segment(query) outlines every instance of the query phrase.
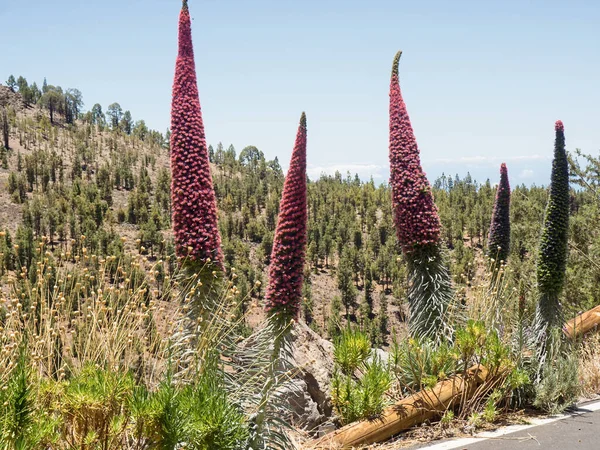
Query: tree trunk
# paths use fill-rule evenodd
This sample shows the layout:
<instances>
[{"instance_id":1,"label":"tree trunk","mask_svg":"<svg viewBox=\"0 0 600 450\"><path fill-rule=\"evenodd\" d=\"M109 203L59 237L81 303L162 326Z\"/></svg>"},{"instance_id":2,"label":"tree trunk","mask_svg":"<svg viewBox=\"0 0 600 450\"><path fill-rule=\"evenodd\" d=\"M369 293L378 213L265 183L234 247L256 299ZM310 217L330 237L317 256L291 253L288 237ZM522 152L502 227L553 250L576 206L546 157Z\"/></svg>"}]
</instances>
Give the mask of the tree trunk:
<instances>
[{"instance_id":1,"label":"tree trunk","mask_svg":"<svg viewBox=\"0 0 600 450\"><path fill-rule=\"evenodd\" d=\"M2 129L3 143L6 150L10 149L9 148L9 125L7 112L5 107L4 109L3 107L1 121Z\"/></svg>"}]
</instances>

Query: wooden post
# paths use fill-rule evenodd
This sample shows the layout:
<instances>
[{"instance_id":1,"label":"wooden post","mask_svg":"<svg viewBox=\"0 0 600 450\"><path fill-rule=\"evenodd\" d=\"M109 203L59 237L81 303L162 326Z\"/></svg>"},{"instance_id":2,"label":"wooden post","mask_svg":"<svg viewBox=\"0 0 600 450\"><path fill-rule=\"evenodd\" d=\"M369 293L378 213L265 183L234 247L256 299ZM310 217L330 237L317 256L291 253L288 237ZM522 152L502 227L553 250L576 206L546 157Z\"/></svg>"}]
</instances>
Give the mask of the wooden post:
<instances>
[{"instance_id":1,"label":"wooden post","mask_svg":"<svg viewBox=\"0 0 600 450\"><path fill-rule=\"evenodd\" d=\"M580 336L581 336L590 331L599 325L600 325L600 305L592 309L583 313L568 321L563 328L564 333L571 339L575 339Z\"/></svg>"},{"instance_id":2,"label":"wooden post","mask_svg":"<svg viewBox=\"0 0 600 450\"><path fill-rule=\"evenodd\" d=\"M479 365L468 369L466 376L458 375L439 383L431 389L426 389L410 396L385 409L380 417L371 421L360 421L349 424L308 444L305 448L310 449L350 449L356 447L384 441L394 435L415 425L439 415L449 408L455 406L457 400L465 397L470 398L474 393L477 387L484 382L488 374L486 367Z\"/></svg>"}]
</instances>

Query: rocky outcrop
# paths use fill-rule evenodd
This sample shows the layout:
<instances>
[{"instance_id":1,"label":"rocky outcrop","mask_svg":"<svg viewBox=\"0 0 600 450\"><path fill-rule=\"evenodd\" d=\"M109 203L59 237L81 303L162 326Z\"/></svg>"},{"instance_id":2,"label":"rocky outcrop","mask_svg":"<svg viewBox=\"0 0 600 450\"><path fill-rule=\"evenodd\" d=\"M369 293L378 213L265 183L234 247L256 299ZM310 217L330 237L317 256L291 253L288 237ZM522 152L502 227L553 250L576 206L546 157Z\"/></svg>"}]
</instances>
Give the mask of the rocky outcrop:
<instances>
[{"instance_id":1,"label":"rocky outcrop","mask_svg":"<svg viewBox=\"0 0 600 450\"><path fill-rule=\"evenodd\" d=\"M331 380L333 372L333 351L334 347L332 343L324 339L302 322L295 324L293 332L293 365L298 371L292 383L286 387L289 393L289 406L292 413L292 420L295 425L309 431L317 432L320 425L324 423L331 417L332 409L330 393L331 389Z\"/></svg>"},{"instance_id":2,"label":"rocky outcrop","mask_svg":"<svg viewBox=\"0 0 600 450\"><path fill-rule=\"evenodd\" d=\"M304 380L300 379L295 379L285 385L281 390L281 397L285 399L285 402L291 416L291 420L296 427L310 431L314 430L326 419L320 411L316 402L310 395L308 391L308 387Z\"/></svg>"},{"instance_id":3,"label":"rocky outcrop","mask_svg":"<svg viewBox=\"0 0 600 450\"><path fill-rule=\"evenodd\" d=\"M304 322L296 324L292 333L293 345L292 365L297 371L292 381L286 384L282 391L282 398L285 398L287 407L291 413L291 421L294 426L305 430L316 436L320 436L336 428L332 420L333 410L331 400L331 384L334 368L334 347L333 343L325 339L308 327ZM390 354L381 349L374 349L367 362L372 362L374 358L385 364L389 362Z\"/></svg>"},{"instance_id":4,"label":"rocky outcrop","mask_svg":"<svg viewBox=\"0 0 600 450\"><path fill-rule=\"evenodd\" d=\"M0 108L7 107L11 108L18 112L22 110L24 107L22 96L18 93L13 92L9 87L0 85Z\"/></svg>"}]
</instances>

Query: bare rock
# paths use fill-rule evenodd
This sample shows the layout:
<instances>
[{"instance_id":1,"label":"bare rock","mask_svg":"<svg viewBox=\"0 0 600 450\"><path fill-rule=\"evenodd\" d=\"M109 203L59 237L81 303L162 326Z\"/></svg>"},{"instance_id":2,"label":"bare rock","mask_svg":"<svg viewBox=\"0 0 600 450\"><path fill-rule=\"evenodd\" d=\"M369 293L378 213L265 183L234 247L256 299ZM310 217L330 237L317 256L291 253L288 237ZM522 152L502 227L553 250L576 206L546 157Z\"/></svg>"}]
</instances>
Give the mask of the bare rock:
<instances>
[{"instance_id":1,"label":"bare rock","mask_svg":"<svg viewBox=\"0 0 600 450\"><path fill-rule=\"evenodd\" d=\"M291 416L291 420L296 427L308 430L312 430L318 426L323 420L323 416L319 411L317 404L309 395L306 383L300 379L295 379L285 385L281 390L281 398L285 398L285 401Z\"/></svg>"},{"instance_id":2,"label":"bare rock","mask_svg":"<svg viewBox=\"0 0 600 450\"><path fill-rule=\"evenodd\" d=\"M21 94L13 92L9 87L0 85L0 108L7 107L12 108L17 112L23 110L24 106Z\"/></svg>"},{"instance_id":3,"label":"bare rock","mask_svg":"<svg viewBox=\"0 0 600 450\"><path fill-rule=\"evenodd\" d=\"M372 363L375 358L377 358L380 362L384 364L384 365L389 363L390 357L390 353L389 353L382 349L378 348L373 348L367 360L368 363Z\"/></svg>"},{"instance_id":4,"label":"bare rock","mask_svg":"<svg viewBox=\"0 0 600 450\"><path fill-rule=\"evenodd\" d=\"M298 372L295 379L302 382L295 385L305 390L303 399L298 401L300 405L304 401L304 410L299 410L294 414L296 422L309 431L313 431L332 416L331 391L331 380L333 372L333 344L320 336L304 323L300 322L295 325L293 332L293 363ZM314 410L313 405L316 409L317 415Z\"/></svg>"}]
</instances>

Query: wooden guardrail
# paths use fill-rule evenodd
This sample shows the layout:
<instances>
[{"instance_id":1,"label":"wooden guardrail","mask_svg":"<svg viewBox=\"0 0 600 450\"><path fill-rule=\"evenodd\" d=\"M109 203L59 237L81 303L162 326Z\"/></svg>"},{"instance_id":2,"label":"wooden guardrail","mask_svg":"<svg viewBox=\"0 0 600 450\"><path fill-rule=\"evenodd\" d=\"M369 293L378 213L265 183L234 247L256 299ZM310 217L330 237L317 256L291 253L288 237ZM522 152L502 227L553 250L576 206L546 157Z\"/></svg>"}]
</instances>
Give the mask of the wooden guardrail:
<instances>
[{"instance_id":1,"label":"wooden guardrail","mask_svg":"<svg viewBox=\"0 0 600 450\"><path fill-rule=\"evenodd\" d=\"M468 369L465 376L457 375L441 382L432 388L425 389L408 397L385 409L379 418L369 421L362 421L351 423L308 444L305 448L310 449L350 449L356 447L384 441L394 435L415 425L437 416L456 405L457 401L471 397L475 392L478 386L484 382L488 375L488 370L479 364Z\"/></svg>"},{"instance_id":2,"label":"wooden guardrail","mask_svg":"<svg viewBox=\"0 0 600 450\"><path fill-rule=\"evenodd\" d=\"M418 392L384 409L380 417L374 420L365 420L352 423L307 444L305 448L315 450L349 449L387 440L394 435L424 421L438 416L446 410L456 405L457 401L469 398L474 394L478 386L486 380L488 373L486 368L480 365L472 367L466 372L466 376L458 375L441 382L432 388ZM574 339L600 327L600 305L581 314L565 323L563 330L567 337Z\"/></svg>"},{"instance_id":3,"label":"wooden guardrail","mask_svg":"<svg viewBox=\"0 0 600 450\"><path fill-rule=\"evenodd\" d=\"M600 305L579 315L565 323L563 331L570 339L575 339L587 333L600 325Z\"/></svg>"}]
</instances>

